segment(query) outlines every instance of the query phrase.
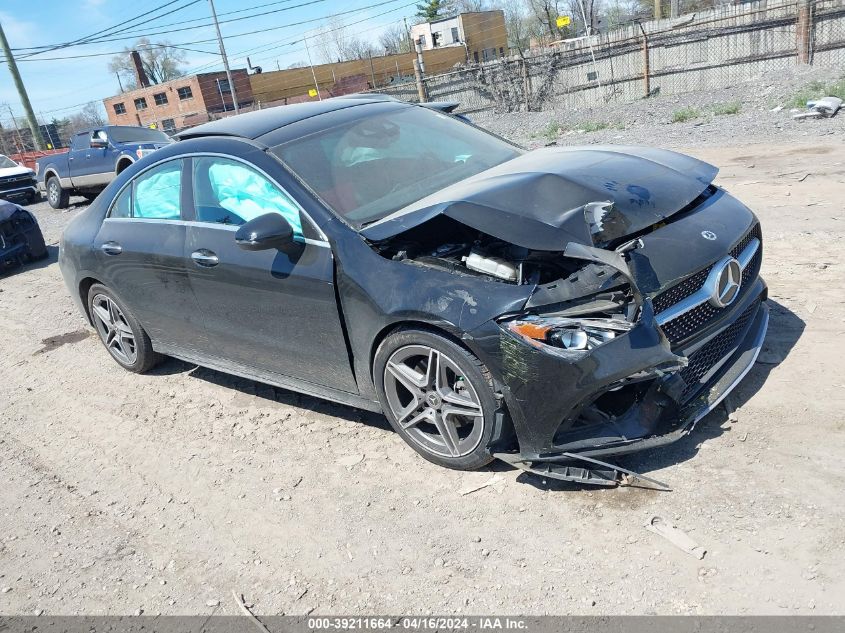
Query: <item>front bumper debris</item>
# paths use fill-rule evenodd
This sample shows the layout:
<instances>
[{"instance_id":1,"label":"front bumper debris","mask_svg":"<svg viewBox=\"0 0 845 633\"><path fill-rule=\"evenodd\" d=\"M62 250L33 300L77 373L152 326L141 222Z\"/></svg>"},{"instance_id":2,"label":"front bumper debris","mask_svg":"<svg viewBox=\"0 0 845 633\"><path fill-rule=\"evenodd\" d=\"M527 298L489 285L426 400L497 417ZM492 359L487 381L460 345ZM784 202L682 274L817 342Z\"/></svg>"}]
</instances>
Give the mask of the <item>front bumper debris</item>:
<instances>
[{"instance_id":1,"label":"front bumper debris","mask_svg":"<svg viewBox=\"0 0 845 633\"><path fill-rule=\"evenodd\" d=\"M765 284L759 278L732 312L728 322L719 324L718 329L697 342L684 357L685 363L670 370L649 372L639 369L635 375L642 383L634 402L624 411L600 423L554 431L546 424L542 438L536 434L537 425L525 425L536 430L534 436L520 436L520 453L499 452L494 456L522 469L546 478L598 485L615 485L626 479L637 479L665 488L659 483L615 465L597 459L645 450L674 442L691 432L698 421L715 408L739 383L751 369L761 349L768 326ZM595 402L605 394L618 393L627 380L613 377L588 401ZM642 355L648 352L639 345L648 339L635 328L629 333L636 339L628 344ZM611 368L602 368L599 359L595 360L590 378L611 375ZM651 328L657 334L652 314L651 318L637 328ZM515 407L514 423L519 436L520 431L519 408ZM505 395L517 403L514 392L505 387ZM620 359L628 356L617 356L613 369L620 367ZM656 345L658 352L668 351L661 345ZM664 354L653 351L657 360ZM623 345L620 339L614 345ZM604 345L599 351L612 346Z\"/></svg>"},{"instance_id":2,"label":"front bumper debris","mask_svg":"<svg viewBox=\"0 0 845 633\"><path fill-rule=\"evenodd\" d=\"M692 431L698 421L719 405L752 368L762 348L769 322L769 309L764 300L765 292L759 292L743 305L733 323L720 331L697 350L706 350L708 344L723 344L720 339L732 334L736 339L727 345L729 351L715 362L702 376L703 380L694 392L694 396L674 407L657 407L646 399L633 405L624 416L647 416L662 408L659 423L653 427L664 431L637 437L593 437L589 440L551 446L540 454L528 455L521 453L497 453L493 456L531 473L552 479L599 485L611 486L622 482L626 477L645 481L665 488L664 485L615 465L594 461L598 457L636 452L675 442ZM682 371L662 377L658 382L667 383L682 375L692 365L688 365ZM659 398L660 389L649 389L648 393L655 399ZM689 357L694 360L695 352Z\"/></svg>"},{"instance_id":3,"label":"front bumper debris","mask_svg":"<svg viewBox=\"0 0 845 633\"><path fill-rule=\"evenodd\" d=\"M42 233L33 215L20 207L10 202L0 201L0 271L11 266L19 266L28 260L39 259L46 256L47 252Z\"/></svg>"}]
</instances>

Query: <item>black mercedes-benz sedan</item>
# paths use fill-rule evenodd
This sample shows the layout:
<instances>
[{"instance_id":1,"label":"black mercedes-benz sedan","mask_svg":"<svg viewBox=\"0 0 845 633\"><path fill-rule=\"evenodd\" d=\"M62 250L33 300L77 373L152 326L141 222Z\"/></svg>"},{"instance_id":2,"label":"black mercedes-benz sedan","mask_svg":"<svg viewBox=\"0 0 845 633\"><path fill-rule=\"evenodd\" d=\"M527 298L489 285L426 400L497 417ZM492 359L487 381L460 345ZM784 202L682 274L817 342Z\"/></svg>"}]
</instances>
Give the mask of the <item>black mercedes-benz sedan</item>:
<instances>
[{"instance_id":1,"label":"black mercedes-benz sedan","mask_svg":"<svg viewBox=\"0 0 845 633\"><path fill-rule=\"evenodd\" d=\"M115 361L134 373L149 370L163 355L384 414L399 435L426 459L451 468L474 469L497 457L548 477L600 483L608 477L599 458L665 444L685 435L737 385L756 359L767 328L766 286L759 276L763 235L751 210L713 183L717 168L675 152L641 147L602 146L524 150L429 105L423 106L372 97L335 99L268 109L205 124L182 133L179 141L129 166L64 232L59 261L69 291Z\"/></svg>"}]
</instances>

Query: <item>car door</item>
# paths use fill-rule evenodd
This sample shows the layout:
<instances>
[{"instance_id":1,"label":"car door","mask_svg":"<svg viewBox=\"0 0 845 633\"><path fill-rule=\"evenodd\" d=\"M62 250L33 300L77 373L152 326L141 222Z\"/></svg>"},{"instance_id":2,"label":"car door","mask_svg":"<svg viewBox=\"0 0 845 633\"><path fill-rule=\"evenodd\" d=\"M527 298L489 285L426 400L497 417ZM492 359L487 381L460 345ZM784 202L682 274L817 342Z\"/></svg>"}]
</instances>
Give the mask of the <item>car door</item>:
<instances>
[{"instance_id":1,"label":"car door","mask_svg":"<svg viewBox=\"0 0 845 633\"><path fill-rule=\"evenodd\" d=\"M155 165L139 174L125 185L113 203L97 234L93 245L99 259L104 282L137 317L158 350L173 353L178 350L190 352L206 348L203 339L205 331L198 315L197 305L189 285L184 254L186 223L182 220L183 196L183 159L174 159Z\"/></svg>"},{"instance_id":2,"label":"car door","mask_svg":"<svg viewBox=\"0 0 845 633\"><path fill-rule=\"evenodd\" d=\"M218 357L262 373L286 376L351 393L358 393L350 363L334 287L334 261L328 242L281 186L253 164L219 156L196 156L192 159L193 205L196 220L187 226L186 247L190 283L198 302L212 348ZM279 213L288 220L294 231L294 244L287 250L245 251L235 243L235 233L241 224L267 213Z\"/></svg>"},{"instance_id":3,"label":"car door","mask_svg":"<svg viewBox=\"0 0 845 633\"><path fill-rule=\"evenodd\" d=\"M115 176L114 150L105 129L96 129L92 131L88 149L85 153L85 160L79 162L85 165L85 176L86 184L81 186L90 186L95 187L107 185ZM91 147L93 141L106 144L102 147Z\"/></svg>"},{"instance_id":4,"label":"car door","mask_svg":"<svg viewBox=\"0 0 845 633\"><path fill-rule=\"evenodd\" d=\"M68 171L67 175L75 186L83 186L87 173L86 159L85 154L90 148L91 131L86 131L77 134L72 138L70 151L67 156ZM67 186L64 182L62 186Z\"/></svg>"}]
</instances>

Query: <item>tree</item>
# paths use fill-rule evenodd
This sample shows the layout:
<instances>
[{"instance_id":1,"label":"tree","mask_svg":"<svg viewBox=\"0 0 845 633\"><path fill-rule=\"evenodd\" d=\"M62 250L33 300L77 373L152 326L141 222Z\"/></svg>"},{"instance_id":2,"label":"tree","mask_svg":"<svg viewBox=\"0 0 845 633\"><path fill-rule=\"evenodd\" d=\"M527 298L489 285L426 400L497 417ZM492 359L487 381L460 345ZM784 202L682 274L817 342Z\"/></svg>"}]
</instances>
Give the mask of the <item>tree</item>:
<instances>
[{"instance_id":1,"label":"tree","mask_svg":"<svg viewBox=\"0 0 845 633\"><path fill-rule=\"evenodd\" d=\"M90 127L97 127L106 125L107 121L103 108L102 102L95 101L91 101L84 106L80 113Z\"/></svg>"},{"instance_id":2,"label":"tree","mask_svg":"<svg viewBox=\"0 0 845 633\"><path fill-rule=\"evenodd\" d=\"M56 125L61 138L68 142L75 133L107 124L107 120L104 113L101 102L91 101L83 107L80 111L70 115L62 119L53 118L52 123Z\"/></svg>"},{"instance_id":3,"label":"tree","mask_svg":"<svg viewBox=\"0 0 845 633\"><path fill-rule=\"evenodd\" d=\"M502 8L500 5L505 3L486 0L449 0L448 5L448 14L456 14L470 12L479 12L493 9Z\"/></svg>"},{"instance_id":4,"label":"tree","mask_svg":"<svg viewBox=\"0 0 845 633\"><path fill-rule=\"evenodd\" d=\"M378 51L374 45L367 40L362 39L350 34L342 18L334 15L329 21L327 27L318 32L316 36L309 39L309 46L312 41L316 46L320 58L325 63L348 61L358 59L365 59L370 56L378 55Z\"/></svg>"},{"instance_id":5,"label":"tree","mask_svg":"<svg viewBox=\"0 0 845 633\"><path fill-rule=\"evenodd\" d=\"M117 73L125 90L132 90L138 88L134 65L131 58L131 52L136 49L140 54L142 66L148 78L152 84L159 84L180 77L184 75L183 67L186 62L186 56L185 52L170 45L168 41L161 41L153 45L148 38L141 38L131 47L126 47L123 53L111 58L108 67L110 72Z\"/></svg>"},{"instance_id":6,"label":"tree","mask_svg":"<svg viewBox=\"0 0 845 633\"><path fill-rule=\"evenodd\" d=\"M410 52L411 48L406 29L402 25L395 24L387 28L379 37L379 42L385 53L389 55Z\"/></svg>"},{"instance_id":7,"label":"tree","mask_svg":"<svg viewBox=\"0 0 845 633\"><path fill-rule=\"evenodd\" d=\"M444 16L443 15L446 8L443 0L428 0L427 2L416 5L417 11L416 17L422 18L426 21L432 21Z\"/></svg>"},{"instance_id":8,"label":"tree","mask_svg":"<svg viewBox=\"0 0 845 633\"><path fill-rule=\"evenodd\" d=\"M506 0L502 4L502 8L504 12L505 22L508 38L508 44L510 49L516 49L521 57L524 56L524 51L530 47L530 42L532 35L529 20L529 15L527 11L523 0Z\"/></svg>"},{"instance_id":9,"label":"tree","mask_svg":"<svg viewBox=\"0 0 845 633\"><path fill-rule=\"evenodd\" d=\"M535 29L536 36L542 36L552 41L563 39L570 36L570 27L559 28L556 24L556 18L564 14L570 15L574 22L577 17L569 13L563 0L527 0L528 7L532 15L535 22Z\"/></svg>"}]
</instances>

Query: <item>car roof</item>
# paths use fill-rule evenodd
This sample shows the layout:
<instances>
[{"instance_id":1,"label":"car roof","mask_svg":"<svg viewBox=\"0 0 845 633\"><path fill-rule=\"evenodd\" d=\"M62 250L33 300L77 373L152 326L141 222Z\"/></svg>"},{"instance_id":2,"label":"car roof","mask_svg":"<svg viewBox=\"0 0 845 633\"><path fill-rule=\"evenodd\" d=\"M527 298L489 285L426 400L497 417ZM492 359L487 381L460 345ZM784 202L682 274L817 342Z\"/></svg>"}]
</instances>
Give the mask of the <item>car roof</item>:
<instances>
[{"instance_id":1,"label":"car roof","mask_svg":"<svg viewBox=\"0 0 845 633\"><path fill-rule=\"evenodd\" d=\"M361 97L356 96L351 98L333 98L320 101L277 106L229 117L203 124L176 134L176 138L181 140L212 136L233 136L254 140L282 127L310 118L344 109L394 100L384 95L368 95Z\"/></svg>"}]
</instances>

